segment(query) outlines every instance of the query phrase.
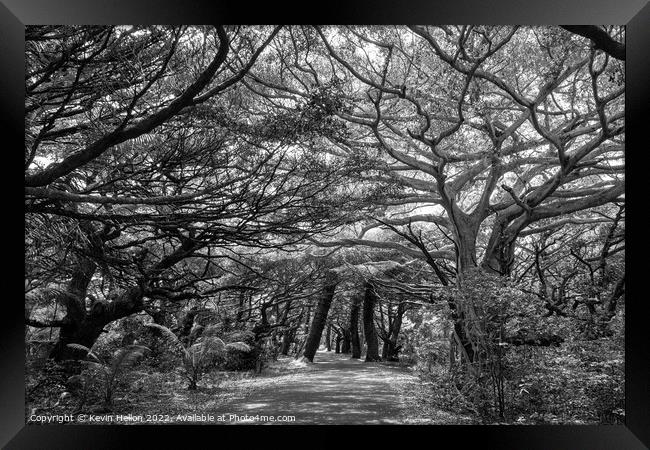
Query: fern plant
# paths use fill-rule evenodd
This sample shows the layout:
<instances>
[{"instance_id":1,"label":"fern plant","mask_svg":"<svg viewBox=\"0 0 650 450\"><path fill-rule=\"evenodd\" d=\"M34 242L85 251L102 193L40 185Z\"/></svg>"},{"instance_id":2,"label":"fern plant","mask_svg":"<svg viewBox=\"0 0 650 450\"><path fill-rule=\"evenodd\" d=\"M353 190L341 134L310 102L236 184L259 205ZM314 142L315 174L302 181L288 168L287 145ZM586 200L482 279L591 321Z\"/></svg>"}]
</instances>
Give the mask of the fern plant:
<instances>
[{"instance_id":1,"label":"fern plant","mask_svg":"<svg viewBox=\"0 0 650 450\"><path fill-rule=\"evenodd\" d=\"M242 342L235 342L226 344L223 340L217 337L217 327L213 326L203 327L197 324L193 326L187 343L185 346L178 337L167 327L155 323L145 324L146 327L158 330L165 339L171 346L175 350L179 353L183 364L184 374L189 383L188 389L193 390L197 389L197 384L205 373L218 357L223 357L228 350L251 351L250 346Z\"/></svg>"},{"instance_id":2,"label":"fern plant","mask_svg":"<svg viewBox=\"0 0 650 450\"><path fill-rule=\"evenodd\" d=\"M115 352L110 360L103 360L94 353L92 349L79 344L68 344L67 347L85 352L85 359L81 360L86 365L100 375L97 379L100 380L103 399L103 408L108 411L112 410L113 404L113 397L122 373L124 369L132 365L149 350L147 347L139 345L131 345L120 348ZM86 377L84 384L84 393L90 383L90 378Z\"/></svg>"}]
</instances>

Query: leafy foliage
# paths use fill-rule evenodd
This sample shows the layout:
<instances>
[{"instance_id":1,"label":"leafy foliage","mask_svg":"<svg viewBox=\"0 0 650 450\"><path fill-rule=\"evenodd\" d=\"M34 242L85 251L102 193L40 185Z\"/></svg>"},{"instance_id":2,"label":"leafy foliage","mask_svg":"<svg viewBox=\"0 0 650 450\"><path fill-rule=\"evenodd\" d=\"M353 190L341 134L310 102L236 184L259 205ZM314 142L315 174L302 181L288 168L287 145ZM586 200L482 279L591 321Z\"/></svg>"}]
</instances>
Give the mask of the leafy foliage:
<instances>
[{"instance_id":1,"label":"leafy foliage","mask_svg":"<svg viewBox=\"0 0 650 450\"><path fill-rule=\"evenodd\" d=\"M106 361L101 360L91 349L79 344L68 344L68 347L84 352L86 359L81 360L87 367L83 388L85 392L93 382L93 380L100 380L103 397L103 407L107 410L111 410L112 408L114 394L124 370L125 369L134 365L149 349L146 347L138 345L130 345L119 349L115 352L110 360Z\"/></svg>"},{"instance_id":2,"label":"leafy foliage","mask_svg":"<svg viewBox=\"0 0 650 450\"><path fill-rule=\"evenodd\" d=\"M136 389L164 392L163 383L188 382L191 392L214 369L262 372L263 363L285 355L300 356L309 335L311 353L324 323L326 345L335 351L359 353L359 333L375 359L375 333L388 361L413 364L432 389L431 400L489 423L620 422L623 390L622 326L625 304L625 62L563 26L435 26L31 26L26 28L25 119L25 305L31 397L52 407L64 404L62 388L99 396L108 409L127 371L143 354L151 383L139 382ZM325 273L340 277L327 310L318 308ZM83 353L85 371L43 362L47 357L61 360ZM625 42L624 26L598 28L614 44ZM159 353L161 340L172 351ZM50 389L54 399L39 397Z\"/></svg>"},{"instance_id":3,"label":"leafy foliage","mask_svg":"<svg viewBox=\"0 0 650 450\"><path fill-rule=\"evenodd\" d=\"M145 324L146 327L159 331L169 344L172 350L180 354L185 376L189 382L188 389L192 390L197 389L197 383L208 369L216 363L219 358L223 358L228 351L250 352L251 348L249 345L243 342L234 342L226 345L220 338L215 335L217 328L214 326L208 326L201 332L197 331L197 325L193 328L195 336L199 334L201 335L190 341L187 346L183 345L177 336L167 327L155 323Z\"/></svg>"}]
</instances>

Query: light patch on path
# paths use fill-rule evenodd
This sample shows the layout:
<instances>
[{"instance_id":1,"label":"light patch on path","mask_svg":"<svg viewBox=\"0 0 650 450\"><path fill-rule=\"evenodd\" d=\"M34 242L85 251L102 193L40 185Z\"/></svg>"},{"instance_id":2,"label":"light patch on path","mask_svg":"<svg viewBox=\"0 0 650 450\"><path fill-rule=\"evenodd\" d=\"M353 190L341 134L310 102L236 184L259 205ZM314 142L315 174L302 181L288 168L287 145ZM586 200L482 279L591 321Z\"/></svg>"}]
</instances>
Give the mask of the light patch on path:
<instances>
[{"instance_id":1,"label":"light patch on path","mask_svg":"<svg viewBox=\"0 0 650 450\"><path fill-rule=\"evenodd\" d=\"M377 363L367 363L361 360L350 359L349 355L336 354L332 352L318 351L314 359L314 363L287 377L284 381L255 391L251 396L220 405L215 413L220 414L243 416L295 416L295 422L286 422L290 424L398 424L406 422L404 402L397 385L406 381L413 382L417 379L404 368ZM248 422L226 421L226 423L252 423ZM281 423L279 422L254 422L259 423Z\"/></svg>"}]
</instances>

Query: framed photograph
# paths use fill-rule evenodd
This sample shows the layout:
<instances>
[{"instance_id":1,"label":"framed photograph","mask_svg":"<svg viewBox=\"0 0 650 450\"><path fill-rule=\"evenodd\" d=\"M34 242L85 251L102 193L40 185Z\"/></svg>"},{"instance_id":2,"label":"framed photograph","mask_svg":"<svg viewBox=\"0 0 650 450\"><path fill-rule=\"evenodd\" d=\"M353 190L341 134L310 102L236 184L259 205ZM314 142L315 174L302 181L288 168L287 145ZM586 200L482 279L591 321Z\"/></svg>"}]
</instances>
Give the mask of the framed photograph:
<instances>
[{"instance_id":1,"label":"framed photograph","mask_svg":"<svg viewBox=\"0 0 650 450\"><path fill-rule=\"evenodd\" d=\"M650 370L643 277L643 127L647 113L650 6L640 1L581 3L561 0L523 5L512 0L444 2L358 2L315 5L313 14L300 14L306 5L133 0L109 2L6 0L0 5L3 109L7 132L23 150L23 194L24 303L11 297L1 348L3 355L1 443L7 448L120 448L137 438L162 446L188 445L199 435L216 445L239 445L258 434L269 442L287 442L286 430L310 433L303 439L341 445L340 428L362 439L390 434L399 441L506 449L642 449L650 447Z\"/></svg>"}]
</instances>

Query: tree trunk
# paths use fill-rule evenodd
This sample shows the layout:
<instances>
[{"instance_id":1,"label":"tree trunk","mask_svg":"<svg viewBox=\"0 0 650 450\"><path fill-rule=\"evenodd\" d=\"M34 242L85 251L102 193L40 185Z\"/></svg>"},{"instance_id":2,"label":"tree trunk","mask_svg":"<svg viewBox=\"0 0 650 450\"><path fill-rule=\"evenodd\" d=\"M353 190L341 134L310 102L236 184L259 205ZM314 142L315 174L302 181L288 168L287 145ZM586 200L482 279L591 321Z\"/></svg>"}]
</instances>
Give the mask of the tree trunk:
<instances>
[{"instance_id":1,"label":"tree trunk","mask_svg":"<svg viewBox=\"0 0 650 450\"><path fill-rule=\"evenodd\" d=\"M303 355L309 362L312 362L321 340L323 328L324 329L328 314L335 291L337 279L334 272L329 271L326 275L325 283L323 292L317 306L309 331Z\"/></svg>"},{"instance_id":2,"label":"tree trunk","mask_svg":"<svg viewBox=\"0 0 650 450\"><path fill-rule=\"evenodd\" d=\"M405 304L402 303L398 305L397 314L393 322L391 332L390 339L394 344L398 344L397 343L401 329L402 322L405 311Z\"/></svg>"},{"instance_id":3,"label":"tree trunk","mask_svg":"<svg viewBox=\"0 0 650 450\"><path fill-rule=\"evenodd\" d=\"M64 326L60 328L58 340L51 352L50 357L57 361L72 359L80 359L85 356L85 352L80 350L75 349L68 347L68 344L80 344L90 349L94 344L101 333L105 325L104 321L96 321L85 319L80 322Z\"/></svg>"},{"instance_id":4,"label":"tree trunk","mask_svg":"<svg viewBox=\"0 0 650 450\"><path fill-rule=\"evenodd\" d=\"M489 273L500 275L510 275L511 269L514 259L514 254L516 239L520 229L524 226L524 222L518 221L510 227L507 227L506 218L501 221L497 221L493 226L481 266L482 269Z\"/></svg>"},{"instance_id":5,"label":"tree trunk","mask_svg":"<svg viewBox=\"0 0 650 450\"><path fill-rule=\"evenodd\" d=\"M111 302L95 301L91 306L89 311L74 302L69 302L64 324L60 329L58 341L49 356L58 361L69 359L79 359L85 356L84 352L68 347L68 344L79 344L91 349L103 331L104 327L114 321L143 310L142 290L138 287L129 289Z\"/></svg>"},{"instance_id":6,"label":"tree trunk","mask_svg":"<svg viewBox=\"0 0 650 450\"><path fill-rule=\"evenodd\" d=\"M350 334L351 342L352 358L361 358L361 346L359 334L359 317L361 298L359 297L354 297L353 302L351 307L350 320Z\"/></svg>"},{"instance_id":7,"label":"tree trunk","mask_svg":"<svg viewBox=\"0 0 650 450\"><path fill-rule=\"evenodd\" d=\"M457 267L458 273L462 274L467 270L477 267L476 252L476 241L479 223L475 223L473 219L456 208L454 208L454 215L455 235L457 258Z\"/></svg>"},{"instance_id":8,"label":"tree trunk","mask_svg":"<svg viewBox=\"0 0 650 450\"><path fill-rule=\"evenodd\" d=\"M365 292L363 304L363 319L365 338L367 344L367 348L365 362L379 361L380 359L378 345L378 338L374 322L374 310L376 301L376 297L371 283L367 281L365 288Z\"/></svg>"},{"instance_id":9,"label":"tree trunk","mask_svg":"<svg viewBox=\"0 0 650 450\"><path fill-rule=\"evenodd\" d=\"M474 349L472 343L467 334L466 329L466 324L464 314L458 312L457 304L454 304L452 308L451 318L452 318L454 326L454 332L458 338L458 339L464 350L465 355L469 359L469 363L473 362L474 358Z\"/></svg>"},{"instance_id":10,"label":"tree trunk","mask_svg":"<svg viewBox=\"0 0 650 450\"><path fill-rule=\"evenodd\" d=\"M389 350L389 340L387 339L385 340L383 340L382 351L382 352L381 356L382 360L388 360Z\"/></svg>"},{"instance_id":11,"label":"tree trunk","mask_svg":"<svg viewBox=\"0 0 650 450\"><path fill-rule=\"evenodd\" d=\"M390 361L398 361L398 354L401 347L397 345L400 330L405 309L405 303L400 303L397 308L397 313L391 323L388 338L384 341L384 345L382 351L382 359Z\"/></svg>"},{"instance_id":12,"label":"tree trunk","mask_svg":"<svg viewBox=\"0 0 650 450\"><path fill-rule=\"evenodd\" d=\"M327 326L326 339L326 347L328 352L332 351L331 346L331 325L329 325Z\"/></svg>"},{"instance_id":13,"label":"tree trunk","mask_svg":"<svg viewBox=\"0 0 650 450\"><path fill-rule=\"evenodd\" d=\"M351 338L349 330L343 328L342 333L342 342L341 353L346 354L350 353L351 349Z\"/></svg>"},{"instance_id":14,"label":"tree trunk","mask_svg":"<svg viewBox=\"0 0 650 450\"><path fill-rule=\"evenodd\" d=\"M304 325L304 329L305 333L308 333L309 331L311 316L311 305L307 305L306 317L305 320Z\"/></svg>"},{"instance_id":15,"label":"tree trunk","mask_svg":"<svg viewBox=\"0 0 650 450\"><path fill-rule=\"evenodd\" d=\"M294 332L292 329L288 329L284 331L282 341L281 354L285 356L287 356L289 352L291 345L293 341L293 336Z\"/></svg>"},{"instance_id":16,"label":"tree trunk","mask_svg":"<svg viewBox=\"0 0 650 450\"><path fill-rule=\"evenodd\" d=\"M282 340L281 354L287 357L290 351L291 346L295 339L296 330L299 328L302 318L302 312L296 320L297 325L284 329ZM289 304L292 302L288 302L287 306L285 308L285 318L282 320L285 322L287 321L289 310Z\"/></svg>"},{"instance_id":17,"label":"tree trunk","mask_svg":"<svg viewBox=\"0 0 650 450\"><path fill-rule=\"evenodd\" d=\"M78 263L67 290L59 299L66 308L66 315L63 320L64 324L60 328L59 339L49 356L55 360L76 359L84 356L83 352L76 351L66 345L73 343L80 344L91 349L106 324L145 310L143 300L145 293L145 284L142 278L137 286L128 288L118 295L114 295L110 302L93 299L90 308L85 307L88 287L97 266L91 259L81 258ZM198 248L197 243L187 239L180 247L157 263L147 271L145 278L154 278L161 273L186 257ZM94 234L90 239L97 245L97 240L103 240L109 236Z\"/></svg>"},{"instance_id":18,"label":"tree trunk","mask_svg":"<svg viewBox=\"0 0 650 450\"><path fill-rule=\"evenodd\" d=\"M105 324L97 317L91 319L86 308L86 300L88 287L97 266L92 260L85 258L80 258L65 293L57 299L65 307L66 313L64 319L64 324L60 327L58 340L49 356L57 361L82 358L85 352L68 347L68 344L80 344L90 349L102 331Z\"/></svg>"},{"instance_id":19,"label":"tree trunk","mask_svg":"<svg viewBox=\"0 0 650 450\"><path fill-rule=\"evenodd\" d=\"M301 358L305 356L301 356L302 353L306 343L306 339L301 339L300 341L295 343L294 354L295 352L295 359L299 360Z\"/></svg>"},{"instance_id":20,"label":"tree trunk","mask_svg":"<svg viewBox=\"0 0 650 450\"><path fill-rule=\"evenodd\" d=\"M625 292L625 274L618 279L614 289L608 300L606 304L606 314L607 320L611 320L616 314L617 303L620 298L624 296Z\"/></svg>"},{"instance_id":21,"label":"tree trunk","mask_svg":"<svg viewBox=\"0 0 650 450\"><path fill-rule=\"evenodd\" d=\"M246 292L243 290L241 291L240 291L238 300L239 302L238 309L236 315L235 322L239 322L243 321L243 315L245 303L245 296Z\"/></svg>"},{"instance_id":22,"label":"tree trunk","mask_svg":"<svg viewBox=\"0 0 650 450\"><path fill-rule=\"evenodd\" d=\"M470 216L461 212L456 208L452 208L454 211L453 215L454 219L457 260L457 282L458 286L462 286L464 275L469 272L477 268L476 251L476 241L478 229L480 222L474 222ZM474 354L473 347L466 330L467 323L464 310L466 305L460 304L461 298L457 296L449 302L451 313L451 317L454 323L454 330L459 340L470 363L474 360Z\"/></svg>"}]
</instances>

